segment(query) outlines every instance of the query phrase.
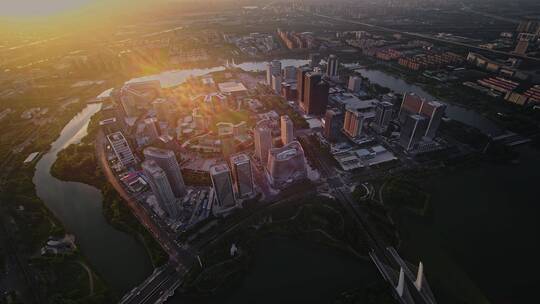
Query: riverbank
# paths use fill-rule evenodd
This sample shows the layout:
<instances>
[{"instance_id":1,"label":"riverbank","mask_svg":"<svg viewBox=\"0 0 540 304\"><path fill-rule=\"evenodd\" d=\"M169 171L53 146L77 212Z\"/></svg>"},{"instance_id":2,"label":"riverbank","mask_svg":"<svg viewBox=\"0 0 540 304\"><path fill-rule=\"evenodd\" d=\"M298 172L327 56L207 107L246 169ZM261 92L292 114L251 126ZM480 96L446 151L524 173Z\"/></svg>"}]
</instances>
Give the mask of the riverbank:
<instances>
[{"instance_id":1,"label":"riverbank","mask_svg":"<svg viewBox=\"0 0 540 304\"><path fill-rule=\"evenodd\" d=\"M96 159L95 146L96 135L99 130L99 121L102 119L101 112L97 112L90 120L87 130L87 135L81 139L80 143L74 143L68 146L58 153L58 156L51 169L51 175L60 180L78 182L90 185L100 190L103 196L103 215L109 224L116 228L129 234L141 241L149 254L153 267L158 267L164 264L167 260L167 256L160 246L131 213L130 209L125 207L121 197L109 184L101 171Z\"/></svg>"},{"instance_id":2,"label":"riverbank","mask_svg":"<svg viewBox=\"0 0 540 304\"><path fill-rule=\"evenodd\" d=\"M24 291L18 295L22 301L45 303L56 303L60 301L73 301L77 303L96 301L100 302L112 300L109 290L101 277L92 270L94 285L94 292L89 294L88 285L88 276L83 276L86 272L76 263L86 263L85 257L78 252L71 256L43 257L39 254L40 247L44 245L49 236L63 235L65 231L64 226L54 214L47 208L42 200L38 197L32 180L36 170L34 163L22 164L29 152L46 150L50 148L50 144L68 121L86 105L82 103L73 103L57 111L55 119L40 127L35 129L31 125L19 130L12 129L11 125L6 127L2 141L11 136L18 136L26 142L20 153L14 153L11 149L4 159L1 186L2 218L6 220L3 224L9 236L12 249L10 256L20 262L17 266L8 262L9 267L20 274L22 282L30 288L17 287ZM31 140L27 140L25 130L31 130L30 135Z\"/></svg>"},{"instance_id":3,"label":"riverbank","mask_svg":"<svg viewBox=\"0 0 540 304\"><path fill-rule=\"evenodd\" d=\"M494 123L505 129L524 135L537 135L540 131L540 111L534 111L527 107L520 106L507 102L501 98L494 98L481 93L471 88L462 85L462 82L474 80L478 77L466 78L455 81L441 82L428 78L417 72L406 70L393 63L384 63L369 58L365 58L360 61L356 59L354 61L366 67L356 70L372 83L389 88L400 94L408 92L398 88L404 86L396 83L393 87L388 85L388 79L375 79L380 77L370 77L370 71L375 71L386 74L402 81L411 86L418 86L422 91L412 90L414 92L429 99L435 99L443 101L451 105L458 105L466 109L473 110L477 112ZM495 132L488 129L485 130L479 129L488 134ZM484 73L482 72L473 70L473 72ZM503 113L506 115L502 116L498 113ZM499 134L490 134L494 136Z\"/></svg>"},{"instance_id":4,"label":"riverbank","mask_svg":"<svg viewBox=\"0 0 540 304\"><path fill-rule=\"evenodd\" d=\"M86 136L89 123L92 116L100 110L101 104L89 104L66 124L48 152L43 155L36 165L36 169L33 179L37 194L49 209L62 223L67 231L76 236L78 246L81 252L88 260L88 264L102 277L116 297L119 297L125 292L141 282L152 270L150 261L143 246L134 237L116 229L107 223L103 215L103 195L99 190L92 186L83 183L62 181L51 175L51 169L59 154L64 148L72 144L78 144Z\"/></svg>"}]
</instances>

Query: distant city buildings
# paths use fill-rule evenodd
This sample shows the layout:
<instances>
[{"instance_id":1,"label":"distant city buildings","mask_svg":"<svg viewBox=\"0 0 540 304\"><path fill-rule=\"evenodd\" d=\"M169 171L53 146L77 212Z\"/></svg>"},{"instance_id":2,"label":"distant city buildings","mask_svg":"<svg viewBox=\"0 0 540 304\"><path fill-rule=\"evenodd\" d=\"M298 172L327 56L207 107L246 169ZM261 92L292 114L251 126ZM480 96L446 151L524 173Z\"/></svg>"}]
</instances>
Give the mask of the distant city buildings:
<instances>
[{"instance_id":1,"label":"distant city buildings","mask_svg":"<svg viewBox=\"0 0 540 304\"><path fill-rule=\"evenodd\" d=\"M146 160L153 160L166 174L170 185L175 197L182 197L186 192L186 188L179 165L176 159L175 153L171 150L164 149L153 147L148 147L143 150L143 154Z\"/></svg>"},{"instance_id":2,"label":"distant city buildings","mask_svg":"<svg viewBox=\"0 0 540 304\"><path fill-rule=\"evenodd\" d=\"M267 54L280 47L276 42L273 35L266 33L251 33L248 35L238 36L231 34L224 34L223 37L225 42L231 43L235 45L239 48L242 53L252 56L256 56L262 54Z\"/></svg>"},{"instance_id":3,"label":"distant city buildings","mask_svg":"<svg viewBox=\"0 0 540 304\"><path fill-rule=\"evenodd\" d=\"M444 67L448 65L454 65L461 64L465 59L461 56L451 52L443 52L445 53L433 54L422 54L409 57L403 57L399 58L398 63L402 66L415 71L429 69L439 68Z\"/></svg>"},{"instance_id":4,"label":"distant city buildings","mask_svg":"<svg viewBox=\"0 0 540 304\"><path fill-rule=\"evenodd\" d=\"M107 138L119 162L124 168L128 168L136 163L136 160L127 140L121 132L117 132L108 135Z\"/></svg>"},{"instance_id":5,"label":"distant city buildings","mask_svg":"<svg viewBox=\"0 0 540 304\"><path fill-rule=\"evenodd\" d=\"M228 167L225 163L215 165L210 168L210 175L213 187L216 195L217 203L220 208L227 208L234 207L236 203L234 195L231 173Z\"/></svg>"},{"instance_id":6,"label":"distant city buildings","mask_svg":"<svg viewBox=\"0 0 540 304\"><path fill-rule=\"evenodd\" d=\"M294 141L280 148L274 148L270 150L268 164L268 171L272 181L272 185L276 188L283 188L300 180L307 178L307 166L305 160L303 148L299 142Z\"/></svg>"},{"instance_id":7,"label":"distant city buildings","mask_svg":"<svg viewBox=\"0 0 540 304\"><path fill-rule=\"evenodd\" d=\"M252 171L250 158L245 154L239 154L231 157L230 161L231 165L233 178L236 191L238 197L243 198L248 197L254 194L253 174Z\"/></svg>"},{"instance_id":8,"label":"distant city buildings","mask_svg":"<svg viewBox=\"0 0 540 304\"><path fill-rule=\"evenodd\" d=\"M535 19L531 19L527 18L529 19L524 19L521 21L516 29L516 32L521 33L529 33L533 34L540 35L540 21L539 21Z\"/></svg>"},{"instance_id":9,"label":"distant city buildings","mask_svg":"<svg viewBox=\"0 0 540 304\"><path fill-rule=\"evenodd\" d=\"M288 49L300 49L313 48L315 45L315 40L311 33L299 33L283 31L279 29L276 32Z\"/></svg>"},{"instance_id":10,"label":"distant city buildings","mask_svg":"<svg viewBox=\"0 0 540 304\"><path fill-rule=\"evenodd\" d=\"M281 140L284 146L285 145L286 145L294 140L294 129L292 120L286 115L282 115L284 116L281 116L280 124L281 132Z\"/></svg>"},{"instance_id":11,"label":"distant city buildings","mask_svg":"<svg viewBox=\"0 0 540 304\"><path fill-rule=\"evenodd\" d=\"M165 171L153 160L145 160L142 164L142 168L154 195L161 209L166 212L169 217L174 218L178 218L180 211L180 205L174 194Z\"/></svg>"}]
</instances>

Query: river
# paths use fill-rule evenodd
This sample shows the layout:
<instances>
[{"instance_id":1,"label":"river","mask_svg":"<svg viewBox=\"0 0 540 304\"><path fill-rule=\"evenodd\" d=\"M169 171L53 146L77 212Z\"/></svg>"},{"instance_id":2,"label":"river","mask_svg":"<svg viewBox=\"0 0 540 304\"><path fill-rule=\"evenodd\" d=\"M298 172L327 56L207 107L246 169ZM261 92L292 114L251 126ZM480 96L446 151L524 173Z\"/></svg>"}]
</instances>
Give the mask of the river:
<instances>
[{"instance_id":1,"label":"river","mask_svg":"<svg viewBox=\"0 0 540 304\"><path fill-rule=\"evenodd\" d=\"M451 103L447 103L446 116L478 129L484 133L489 135L496 136L502 134L503 130L487 118L473 110ZM420 87L416 85L408 83L402 79L382 71L360 68L362 69L354 69L372 82L383 86L389 88L397 93L413 92L429 100L435 100L437 99ZM225 70L225 66L214 66L214 67L191 69L166 71L161 73L132 79L127 82L138 82L148 80L160 80L162 87L172 87L181 84L190 76L200 76L213 72ZM228 66L240 68L246 71L265 71L267 62L263 61L250 61L241 63L232 63ZM308 64L310 60L294 59L281 59L282 67L289 66L299 67Z\"/></svg>"},{"instance_id":2,"label":"river","mask_svg":"<svg viewBox=\"0 0 540 304\"><path fill-rule=\"evenodd\" d=\"M531 193L540 177L540 162L535 151L523 148L521 164L482 167L452 174L427 182L425 186L432 195L430 213L424 217L402 212L396 214L396 221L403 239L403 253L414 262L421 258L425 263L428 279L441 302L453 303L456 297L471 300L470 304L486 302L484 295L495 303L517 303L521 301L503 301L533 295L538 264L535 258L539 255L538 224L534 221L540 214ZM123 292L140 283L151 271L150 261L142 245L131 236L116 230L107 224L102 214L102 198L99 190L85 184L59 181L48 173L60 150L84 138L90 117L99 110L99 105L89 105L68 123L48 153L38 162L34 179L39 197L76 237L81 250L93 266L116 291ZM254 266L238 288L228 291L221 296L229 303L247 301L255 298L278 304L293 298L298 302L325 303L350 287L362 287L366 282L379 279L370 263L351 259L331 249L290 240L271 239L262 242L255 255ZM374 82L400 93L413 92L430 99L436 99L421 88L384 72L364 69L359 72ZM495 124L476 112L450 103L446 115L489 134L496 135L501 131ZM158 79L166 87L178 85L188 77L224 70L223 66L209 68L171 71L130 80L135 81ZM265 70L265 62L248 62L232 65L248 71ZM283 60L283 65L302 66L308 60ZM283 280L291 281L292 285L286 286Z\"/></svg>"},{"instance_id":3,"label":"river","mask_svg":"<svg viewBox=\"0 0 540 304\"><path fill-rule=\"evenodd\" d=\"M215 67L175 70L166 71L158 74L140 77L129 80L128 82L137 82L151 80L159 80L163 88L176 86L184 82L189 76L201 76L210 73L225 70L225 66L215 66ZM266 68L266 62L262 61L254 61L256 62L231 63L230 66L233 67L240 68L246 71L264 71ZM289 66L293 66L297 67L305 65L309 63L309 60L291 59L282 59L282 67Z\"/></svg>"},{"instance_id":4,"label":"river","mask_svg":"<svg viewBox=\"0 0 540 304\"><path fill-rule=\"evenodd\" d=\"M433 96L419 86L409 83L402 79L383 71L361 68L359 69L354 69L372 82L388 88L397 93L412 92L428 100L437 100L437 98ZM465 124L476 128L486 134L494 136L502 134L503 130L487 118L473 110L451 103L447 102L446 117L459 121Z\"/></svg>"},{"instance_id":5,"label":"river","mask_svg":"<svg viewBox=\"0 0 540 304\"><path fill-rule=\"evenodd\" d=\"M79 142L87 133L87 127L92 116L100 110L101 104L90 104L74 117L63 129L58 138L52 145L50 150L39 160L33 180L38 195L46 205L63 224L68 232L75 235L77 244L82 252L94 269L109 285L114 291L120 295L142 282L152 271L151 262L143 245L132 236L117 230L107 223L102 213L102 204L103 198L100 190L82 183L61 181L50 175L50 170L56 159L59 152L71 144Z\"/></svg>"}]
</instances>

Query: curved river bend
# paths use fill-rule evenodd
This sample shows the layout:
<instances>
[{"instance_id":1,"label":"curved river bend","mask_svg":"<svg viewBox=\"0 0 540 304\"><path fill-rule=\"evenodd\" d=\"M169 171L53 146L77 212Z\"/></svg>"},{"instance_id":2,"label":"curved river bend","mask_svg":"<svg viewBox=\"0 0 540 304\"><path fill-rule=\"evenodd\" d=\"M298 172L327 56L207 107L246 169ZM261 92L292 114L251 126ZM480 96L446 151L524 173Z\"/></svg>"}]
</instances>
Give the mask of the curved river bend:
<instances>
[{"instance_id":1,"label":"curved river bend","mask_svg":"<svg viewBox=\"0 0 540 304\"><path fill-rule=\"evenodd\" d=\"M33 180L38 195L46 205L63 224L68 232L74 234L78 245L81 251L93 267L117 293L122 294L140 283L153 271L150 260L143 245L132 236L117 230L107 223L102 213L102 204L103 198L100 190L86 184L74 182L65 182L57 179L50 174L50 170L57 158L58 153L71 144L79 142L87 133L87 127L92 116L100 110L101 104L90 104L74 117L63 129L57 140L53 143L51 148L38 162Z\"/></svg>"}]
</instances>

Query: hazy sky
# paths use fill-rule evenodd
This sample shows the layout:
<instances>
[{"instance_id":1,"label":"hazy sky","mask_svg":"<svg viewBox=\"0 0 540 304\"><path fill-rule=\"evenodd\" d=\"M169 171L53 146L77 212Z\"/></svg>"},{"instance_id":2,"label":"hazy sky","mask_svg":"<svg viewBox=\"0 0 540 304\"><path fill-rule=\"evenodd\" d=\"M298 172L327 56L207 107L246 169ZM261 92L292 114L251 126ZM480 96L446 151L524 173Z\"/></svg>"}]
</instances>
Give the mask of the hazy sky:
<instances>
[{"instance_id":1,"label":"hazy sky","mask_svg":"<svg viewBox=\"0 0 540 304\"><path fill-rule=\"evenodd\" d=\"M96 0L0 0L0 16L7 16L11 17L24 16L43 16L60 13L71 10L77 9Z\"/></svg>"}]
</instances>

